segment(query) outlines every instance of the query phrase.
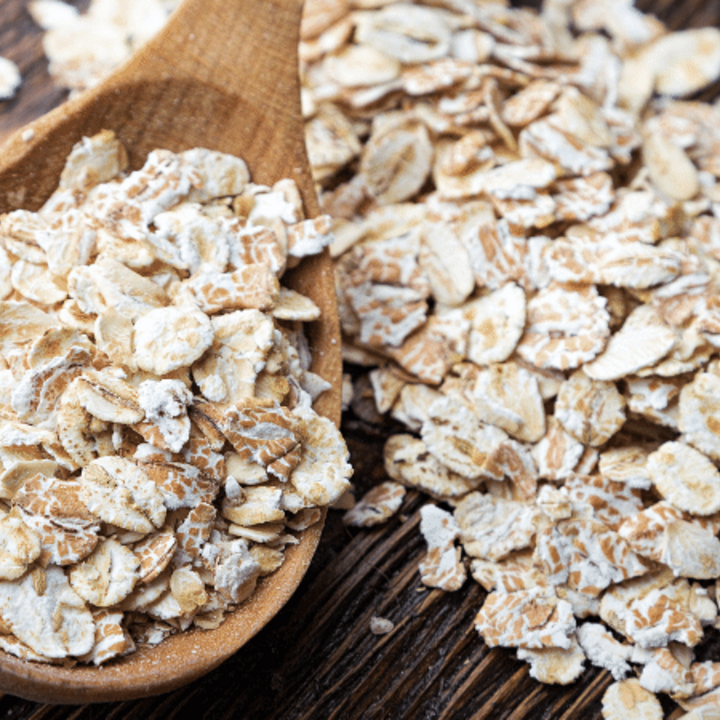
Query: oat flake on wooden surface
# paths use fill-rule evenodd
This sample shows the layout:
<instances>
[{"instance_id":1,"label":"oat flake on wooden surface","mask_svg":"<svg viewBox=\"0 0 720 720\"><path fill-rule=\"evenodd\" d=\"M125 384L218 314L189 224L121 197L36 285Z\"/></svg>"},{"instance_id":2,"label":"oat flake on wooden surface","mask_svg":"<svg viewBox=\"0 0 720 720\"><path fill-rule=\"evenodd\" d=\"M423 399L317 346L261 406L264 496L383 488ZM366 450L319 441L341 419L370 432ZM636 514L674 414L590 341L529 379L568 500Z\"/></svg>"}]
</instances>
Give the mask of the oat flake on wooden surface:
<instances>
[{"instance_id":1,"label":"oat flake on wooden surface","mask_svg":"<svg viewBox=\"0 0 720 720\"><path fill-rule=\"evenodd\" d=\"M423 561L421 576L433 586L457 573L458 549L488 593L475 623L486 643L520 648L533 676L544 682L571 682L590 664L610 670L618 681L605 696L605 717L661 717L654 691L675 694L679 684L659 682L672 648L695 646L718 616L714 583L720 563L716 518L718 440L713 408L720 330L718 195L720 164L717 108L686 98L720 77L717 29L671 32L627 2L544 3L541 13L489 3L347 3L310 1L301 50L305 115L320 199L341 239L335 247L345 357L358 365L354 406L373 425L387 416L399 424L385 444L385 470L394 480L430 495L434 514L451 508L459 528L459 548L446 542ZM375 59L366 76L342 66L345 58L364 55ZM333 20L321 30L316 20L330 5ZM440 577L436 568L443 557L450 574ZM698 693L712 682L683 684ZM622 680L635 670L645 681Z\"/></svg>"}]
</instances>

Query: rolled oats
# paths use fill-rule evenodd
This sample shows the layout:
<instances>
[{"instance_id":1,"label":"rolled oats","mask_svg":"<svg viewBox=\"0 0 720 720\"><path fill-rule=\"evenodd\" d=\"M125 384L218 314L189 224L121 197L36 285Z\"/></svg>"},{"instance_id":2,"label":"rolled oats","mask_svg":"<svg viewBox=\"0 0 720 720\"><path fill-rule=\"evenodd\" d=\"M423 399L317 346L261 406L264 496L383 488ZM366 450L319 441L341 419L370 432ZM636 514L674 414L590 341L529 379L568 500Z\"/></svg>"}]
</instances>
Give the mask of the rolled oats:
<instances>
[{"instance_id":1,"label":"rolled oats","mask_svg":"<svg viewBox=\"0 0 720 720\"><path fill-rule=\"evenodd\" d=\"M540 13L493 4L372 2L334 5L323 26L312 13L301 47L306 123L314 176L340 241L334 246L346 360L358 364L352 412L373 425L387 413L407 429L392 432L385 446L385 469L396 482L422 490L442 507L454 507L463 554L472 556L472 575L490 592L476 623L487 644L519 647L534 676L546 682L569 682L581 672L584 657L621 680L637 665L647 667L642 685L679 696L695 683L712 702L712 668L692 672L680 644L694 646L717 615L712 582L719 563L713 495L716 482L713 389L720 322L716 290L720 242L717 224L718 109L698 101L678 101L719 78L717 29L672 32L625 0L585 0L579 3L545 2ZM656 702L635 696L635 685L622 684L607 695L606 716L659 717ZM376 59L364 75L342 64L352 56ZM458 547L443 550L448 569L457 568Z\"/></svg>"},{"instance_id":2,"label":"rolled oats","mask_svg":"<svg viewBox=\"0 0 720 720\"><path fill-rule=\"evenodd\" d=\"M585 668L584 663L586 656L577 639L573 639L570 648L547 648L537 649L519 648L517 655L518 659L527 661L530 665L530 676L543 683L566 685L576 680L582 673Z\"/></svg>"},{"instance_id":3,"label":"rolled oats","mask_svg":"<svg viewBox=\"0 0 720 720\"><path fill-rule=\"evenodd\" d=\"M420 490L433 497L447 500L462 496L476 488L480 480L472 480L454 472L431 454L423 441L408 435L394 435L389 438L385 446L384 453L385 470L392 479L409 487Z\"/></svg>"},{"instance_id":4,"label":"rolled oats","mask_svg":"<svg viewBox=\"0 0 720 720\"><path fill-rule=\"evenodd\" d=\"M582 370L578 370L564 383L560 386L555 405L555 415L565 429L578 440L592 447L603 445L621 428L625 421L624 399L617 389L614 383L594 380L588 377Z\"/></svg>"},{"instance_id":5,"label":"rolled oats","mask_svg":"<svg viewBox=\"0 0 720 720\"><path fill-rule=\"evenodd\" d=\"M526 301L524 291L513 283L508 283L498 290L480 298L466 303L463 309L466 316L470 321L467 356L471 361L481 366L493 363L500 363L508 359L514 350L523 333L526 317Z\"/></svg>"},{"instance_id":6,"label":"rolled oats","mask_svg":"<svg viewBox=\"0 0 720 720\"><path fill-rule=\"evenodd\" d=\"M10 286L0 304L0 494L6 503L0 513L0 605L3 650L32 661L102 664L192 625L210 629L253 592L258 578L282 566L285 547L299 542L295 535L321 518L320 504L329 504L347 490L351 473L344 444L333 423L316 415L310 405L329 385L310 370L311 355L299 323L318 319L320 310L308 297L280 288L279 279L289 262L319 251L333 239L327 217L305 221L296 184L285 180L270 188L252 185L244 161L200 148L177 154L162 150L151 153L144 167L128 174L126 153L111 132L79 142L68 159L59 188L39 213L16 211L0 218L0 265Z\"/></svg>"},{"instance_id":7,"label":"rolled oats","mask_svg":"<svg viewBox=\"0 0 720 720\"><path fill-rule=\"evenodd\" d=\"M465 551L470 557L496 561L505 557L514 551L529 547L535 535L538 510L530 504L507 500L478 492L474 492L465 496L456 506L454 516L460 528L460 538Z\"/></svg>"},{"instance_id":8,"label":"rolled oats","mask_svg":"<svg viewBox=\"0 0 720 720\"><path fill-rule=\"evenodd\" d=\"M477 375L469 398L472 402L474 411L482 421L501 428L510 435L524 442L536 442L544 436L546 428L544 405L538 387L537 379L525 369L512 362L505 362L480 371Z\"/></svg>"},{"instance_id":9,"label":"rolled oats","mask_svg":"<svg viewBox=\"0 0 720 720\"><path fill-rule=\"evenodd\" d=\"M393 482L384 482L369 491L356 503L354 507L345 513L343 520L346 525L358 527L370 527L384 522L399 510L406 492L403 486Z\"/></svg>"},{"instance_id":10,"label":"rolled oats","mask_svg":"<svg viewBox=\"0 0 720 720\"><path fill-rule=\"evenodd\" d=\"M500 449L500 445L507 437L503 431L496 427L483 423L478 415L463 403L447 395L435 401L428 410L428 420L422 423L421 436L429 451L452 471L470 480L482 477L492 477L489 468L492 457Z\"/></svg>"},{"instance_id":11,"label":"rolled oats","mask_svg":"<svg viewBox=\"0 0 720 720\"><path fill-rule=\"evenodd\" d=\"M557 597L552 590L538 587L527 590L518 590L510 593L494 592L488 595L483 606L475 619L475 627L490 647L501 646L534 649L546 647L569 649L573 643L571 637L576 629L576 623L569 603Z\"/></svg>"},{"instance_id":12,"label":"rolled oats","mask_svg":"<svg viewBox=\"0 0 720 720\"><path fill-rule=\"evenodd\" d=\"M623 680L632 669L629 663L632 653L632 647L618 642L603 624L587 622L579 626L577 632L578 641L590 662L594 665L608 670L616 681Z\"/></svg>"},{"instance_id":13,"label":"rolled oats","mask_svg":"<svg viewBox=\"0 0 720 720\"><path fill-rule=\"evenodd\" d=\"M640 305L627 318L621 329L612 336L608 342L606 349L593 360L584 366L584 373L595 380L615 380L634 373L641 369L654 364L667 355L676 343L676 333L663 322L656 310L651 305Z\"/></svg>"},{"instance_id":14,"label":"rolled oats","mask_svg":"<svg viewBox=\"0 0 720 720\"><path fill-rule=\"evenodd\" d=\"M647 468L650 479L659 493L677 508L700 516L711 515L720 509L720 473L710 460L700 452L680 442L667 442L648 457Z\"/></svg>"},{"instance_id":15,"label":"rolled oats","mask_svg":"<svg viewBox=\"0 0 720 720\"><path fill-rule=\"evenodd\" d=\"M525 332L517 347L518 354L525 360L538 367L564 370L573 369L584 363L588 363L603 351L609 332L609 316L605 308L605 301L592 285L571 287L553 284L538 293L528 304Z\"/></svg>"},{"instance_id":16,"label":"rolled oats","mask_svg":"<svg viewBox=\"0 0 720 720\"><path fill-rule=\"evenodd\" d=\"M635 678L614 682L607 690L602 698L603 706L602 713L605 720L661 720L664 714L660 703L654 694L642 688L639 681Z\"/></svg>"},{"instance_id":17,"label":"rolled oats","mask_svg":"<svg viewBox=\"0 0 720 720\"><path fill-rule=\"evenodd\" d=\"M461 531L452 515L434 505L428 504L421 509L421 523L420 530L428 545L428 550L419 567L423 584L431 587L435 587L448 591L458 590L464 583L466 578L465 568L460 559L461 549L453 544Z\"/></svg>"}]
</instances>

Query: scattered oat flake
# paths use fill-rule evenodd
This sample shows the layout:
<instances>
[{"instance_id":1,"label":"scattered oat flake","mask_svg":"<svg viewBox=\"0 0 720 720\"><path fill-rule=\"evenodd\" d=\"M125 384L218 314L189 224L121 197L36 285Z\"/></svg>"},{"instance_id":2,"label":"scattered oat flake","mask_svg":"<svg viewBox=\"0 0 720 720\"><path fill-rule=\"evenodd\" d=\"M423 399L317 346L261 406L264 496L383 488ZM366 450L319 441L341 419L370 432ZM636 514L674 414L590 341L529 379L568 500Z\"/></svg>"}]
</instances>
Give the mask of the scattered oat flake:
<instances>
[{"instance_id":1,"label":"scattered oat flake","mask_svg":"<svg viewBox=\"0 0 720 720\"><path fill-rule=\"evenodd\" d=\"M593 520L576 518L559 521L556 525L538 533L535 555L536 561L547 575L550 582L555 585L567 583L570 587L584 594L595 597L611 584L647 573L647 566L630 547L628 543L604 524Z\"/></svg>"},{"instance_id":2,"label":"scattered oat flake","mask_svg":"<svg viewBox=\"0 0 720 720\"><path fill-rule=\"evenodd\" d=\"M550 684L568 685L578 679L583 672L586 655L574 637L570 648L546 648L538 649L518 648L517 659L524 660L530 664L530 676L543 683Z\"/></svg>"},{"instance_id":3,"label":"scattered oat flake","mask_svg":"<svg viewBox=\"0 0 720 720\"><path fill-rule=\"evenodd\" d=\"M471 480L454 472L432 455L423 441L407 434L398 434L390 437L384 447L384 464L386 472L392 479L409 487L417 489L435 498L448 500L462 496L477 487L481 479Z\"/></svg>"},{"instance_id":4,"label":"scattered oat flake","mask_svg":"<svg viewBox=\"0 0 720 720\"><path fill-rule=\"evenodd\" d=\"M532 454L537 466L539 477L551 480L561 480L569 477L577 466L584 452L584 446L572 436L566 432L559 420L552 415L548 420L545 436L533 447Z\"/></svg>"},{"instance_id":5,"label":"scattered oat flake","mask_svg":"<svg viewBox=\"0 0 720 720\"><path fill-rule=\"evenodd\" d=\"M588 376L596 380L615 380L631 374L643 368L654 364L667 355L676 343L676 333L663 322L654 307L650 305L640 305L627 318L621 329L612 336L607 344L607 348L593 360L585 365L583 369Z\"/></svg>"},{"instance_id":6,"label":"scattered oat flake","mask_svg":"<svg viewBox=\"0 0 720 720\"><path fill-rule=\"evenodd\" d=\"M648 457L647 470L653 484L660 494L677 508L701 516L710 515L720 510L720 474L711 461L703 454L691 447L682 443L673 441L664 444Z\"/></svg>"},{"instance_id":7,"label":"scattered oat flake","mask_svg":"<svg viewBox=\"0 0 720 720\"><path fill-rule=\"evenodd\" d=\"M589 505L595 518L612 529L616 531L625 518L631 517L643 509L642 495L640 491L631 487L627 484L613 481L602 475L586 475L576 474L567 479L564 487L568 494L569 500L573 503Z\"/></svg>"},{"instance_id":8,"label":"scattered oat flake","mask_svg":"<svg viewBox=\"0 0 720 720\"><path fill-rule=\"evenodd\" d=\"M609 316L605 308L605 301L592 286L574 288L570 286L552 285L537 294L527 305L527 322L524 334L517 347L518 354L525 360L538 367L566 370L576 368L582 363L586 363L602 352L609 334Z\"/></svg>"},{"instance_id":9,"label":"scattered oat flake","mask_svg":"<svg viewBox=\"0 0 720 720\"><path fill-rule=\"evenodd\" d=\"M632 652L632 646L618 642L605 626L599 623L587 622L579 626L577 632L578 640L588 659L595 666L608 670L616 681L624 679L632 669L629 662Z\"/></svg>"},{"instance_id":10,"label":"scattered oat flake","mask_svg":"<svg viewBox=\"0 0 720 720\"><path fill-rule=\"evenodd\" d=\"M537 509L528 504L494 497L488 494L474 492L465 496L457 505L454 511L454 516L460 529L460 537L465 553L471 557L497 561L514 551L529 547L535 535L535 523L539 514Z\"/></svg>"},{"instance_id":11,"label":"scattered oat flake","mask_svg":"<svg viewBox=\"0 0 720 720\"><path fill-rule=\"evenodd\" d=\"M655 504L625 518L618 529L619 534L629 542L635 551L644 556L668 566L677 577L686 577L700 579L709 579L717 577L720 572L720 542L712 530L690 516L676 509L667 500Z\"/></svg>"},{"instance_id":12,"label":"scattered oat flake","mask_svg":"<svg viewBox=\"0 0 720 720\"><path fill-rule=\"evenodd\" d=\"M393 631L396 625L389 619L376 616L370 618L370 631L375 635L385 635Z\"/></svg>"},{"instance_id":13,"label":"scattered oat flake","mask_svg":"<svg viewBox=\"0 0 720 720\"><path fill-rule=\"evenodd\" d=\"M600 618L613 629L631 639L642 648L660 647L671 641L677 641L692 647L698 644L703 636L701 621L697 614L697 606L691 608L691 603L697 602L697 591L684 579L675 579L671 570L664 569L625 581L608 589L600 601Z\"/></svg>"},{"instance_id":14,"label":"scattered oat flake","mask_svg":"<svg viewBox=\"0 0 720 720\"><path fill-rule=\"evenodd\" d=\"M428 551L420 563L419 568L423 584L429 587L434 587L449 591L458 590L464 584L466 577L465 567L460 560L461 550L453 544L459 533L459 527L451 514L434 505L428 504L421 508L421 519L420 530L428 546Z\"/></svg>"},{"instance_id":15,"label":"scattered oat flake","mask_svg":"<svg viewBox=\"0 0 720 720\"><path fill-rule=\"evenodd\" d=\"M465 404L449 396L439 398L433 403L428 412L429 418L422 424L421 435L430 452L450 469L470 480L489 475L488 466L494 454L499 450L501 442L507 437L503 431L491 425L484 424Z\"/></svg>"},{"instance_id":16,"label":"scattered oat flake","mask_svg":"<svg viewBox=\"0 0 720 720\"><path fill-rule=\"evenodd\" d=\"M363 496L343 517L343 522L347 525L355 527L370 527L385 522L399 510L406 492L405 487L395 482L384 482L374 487Z\"/></svg>"},{"instance_id":17,"label":"scattered oat flake","mask_svg":"<svg viewBox=\"0 0 720 720\"><path fill-rule=\"evenodd\" d=\"M475 627L482 636L487 645L491 647L499 646L538 649L545 647L563 648L567 649L572 646L571 635L575 632L576 624L569 603L560 599L550 590L539 588L520 590L510 593L493 592L488 595L483 606L475 619Z\"/></svg>"},{"instance_id":18,"label":"scattered oat flake","mask_svg":"<svg viewBox=\"0 0 720 720\"><path fill-rule=\"evenodd\" d=\"M513 437L526 442L536 442L545 435L546 423L543 401L539 392L537 380L533 375L522 367L512 362L494 365L478 374L474 384L471 396L475 413L484 422L500 427Z\"/></svg>"},{"instance_id":19,"label":"scattered oat flake","mask_svg":"<svg viewBox=\"0 0 720 720\"><path fill-rule=\"evenodd\" d=\"M625 421L624 399L613 383L594 380L588 377L582 370L578 370L560 387L555 404L555 415L566 430L578 440L592 447L597 447L604 444L621 428Z\"/></svg>"},{"instance_id":20,"label":"scattered oat flake","mask_svg":"<svg viewBox=\"0 0 720 720\"><path fill-rule=\"evenodd\" d=\"M656 695L642 688L636 677L616 682L609 686L602 698L603 705L602 710L603 717L607 720L662 720L664 713Z\"/></svg>"}]
</instances>

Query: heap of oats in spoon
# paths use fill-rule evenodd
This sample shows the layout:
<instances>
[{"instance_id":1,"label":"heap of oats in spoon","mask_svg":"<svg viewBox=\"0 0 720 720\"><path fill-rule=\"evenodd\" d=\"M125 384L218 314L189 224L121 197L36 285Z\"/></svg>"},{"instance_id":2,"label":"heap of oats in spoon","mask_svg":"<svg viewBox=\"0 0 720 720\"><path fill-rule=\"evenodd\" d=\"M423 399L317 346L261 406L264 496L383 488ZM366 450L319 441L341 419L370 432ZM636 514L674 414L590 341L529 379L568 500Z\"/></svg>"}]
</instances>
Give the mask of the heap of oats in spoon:
<instances>
[{"instance_id":1,"label":"heap of oats in spoon","mask_svg":"<svg viewBox=\"0 0 720 720\"><path fill-rule=\"evenodd\" d=\"M140 171L127 172L126 152L110 131L78 142L67 159L58 189L37 213L18 209L0 219L0 648L28 661L101 663L194 626L211 630L252 593L259 578L281 567L286 547L298 543L298 533L321 519L322 509L348 489L350 472L345 445L333 424L313 411L312 403L329 385L309 370L311 358L302 323L318 319L319 309L310 299L279 285L284 270L331 242L327 217L305 220L297 186L289 179L268 187L251 183L244 161L211 150L153 151Z\"/></svg>"},{"instance_id":2,"label":"heap of oats in spoon","mask_svg":"<svg viewBox=\"0 0 720 720\"><path fill-rule=\"evenodd\" d=\"M385 445L385 468L391 480L375 488L345 516L350 525L371 526L398 511L406 486L421 490L434 500L422 509L421 530L430 546L419 570L426 586L458 591L470 575L488 591L474 624L487 645L516 648L535 678L548 683L571 683L588 663L608 669L618 682L606 695L606 717L662 717L655 692L669 693L688 710L720 706L720 662L696 662L693 649L718 621L716 582L720 574L720 361L720 108L682 99L720 78L720 30L709 28L669 33L660 22L620 0L546 3L541 13L493 2L442 0L416 4L357 0L317 0L307 5L301 45L309 152L324 211L333 216L345 360L354 365L352 409L364 422L379 422L385 413L400 424Z\"/></svg>"}]
</instances>

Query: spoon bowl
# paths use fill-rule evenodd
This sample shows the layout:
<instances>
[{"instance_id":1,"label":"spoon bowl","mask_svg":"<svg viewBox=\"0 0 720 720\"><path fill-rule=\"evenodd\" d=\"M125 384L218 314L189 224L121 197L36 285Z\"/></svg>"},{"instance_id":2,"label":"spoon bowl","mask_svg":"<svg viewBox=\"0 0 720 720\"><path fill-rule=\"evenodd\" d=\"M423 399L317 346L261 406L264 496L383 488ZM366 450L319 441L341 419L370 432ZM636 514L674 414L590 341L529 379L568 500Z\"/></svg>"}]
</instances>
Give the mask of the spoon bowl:
<instances>
[{"instance_id":1,"label":"spoon bowl","mask_svg":"<svg viewBox=\"0 0 720 720\"><path fill-rule=\"evenodd\" d=\"M151 149L163 148L176 152L199 146L244 158L254 182L269 184L286 177L296 180L309 218L318 211L304 145L298 78L297 51L302 0L187 0L171 17L163 31L99 86L70 101L15 133L0 150L0 213L19 208L38 209L57 186L66 157L75 143L104 129L113 130L127 150L131 169L140 168ZM171 691L211 671L253 637L285 604L302 579L314 553L322 528L322 521L304 531L299 545L287 549L285 563L273 574L260 580L256 592L215 630L190 630L101 667L79 666L72 668L23 661L0 651L0 691L38 701L57 703L83 703L125 700ZM307 328L314 359L312 370L333 384L317 401L315 409L338 424L340 413L340 344L331 262L327 253L304 261L282 281L312 299L322 310L322 318Z\"/></svg>"}]
</instances>

